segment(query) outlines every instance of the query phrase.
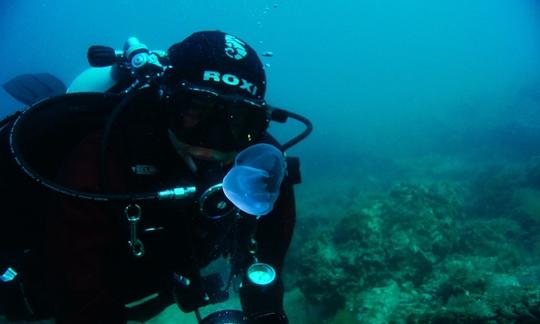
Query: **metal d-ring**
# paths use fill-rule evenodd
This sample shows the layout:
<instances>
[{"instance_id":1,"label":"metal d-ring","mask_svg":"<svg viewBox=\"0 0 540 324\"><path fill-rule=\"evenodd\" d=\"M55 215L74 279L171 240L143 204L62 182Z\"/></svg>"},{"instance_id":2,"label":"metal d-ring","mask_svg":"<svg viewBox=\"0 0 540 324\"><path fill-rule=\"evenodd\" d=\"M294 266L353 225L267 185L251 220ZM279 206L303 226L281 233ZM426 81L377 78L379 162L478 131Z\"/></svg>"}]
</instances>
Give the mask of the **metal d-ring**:
<instances>
[{"instance_id":1,"label":"metal d-ring","mask_svg":"<svg viewBox=\"0 0 540 324\"><path fill-rule=\"evenodd\" d=\"M221 182L205 190L199 199L199 210L201 214L209 219L213 220L217 220L229 215L236 211L236 207L227 199L223 192L223 186ZM216 197L220 198L214 201L214 199L212 199Z\"/></svg>"}]
</instances>

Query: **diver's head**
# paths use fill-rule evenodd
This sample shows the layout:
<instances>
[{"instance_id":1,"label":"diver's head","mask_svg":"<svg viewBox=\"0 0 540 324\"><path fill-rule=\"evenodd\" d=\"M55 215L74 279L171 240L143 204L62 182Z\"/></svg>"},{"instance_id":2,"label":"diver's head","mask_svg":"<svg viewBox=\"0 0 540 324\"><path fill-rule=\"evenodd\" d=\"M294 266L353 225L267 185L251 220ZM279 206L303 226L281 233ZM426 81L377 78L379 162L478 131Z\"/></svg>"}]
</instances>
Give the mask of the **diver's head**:
<instances>
[{"instance_id":1,"label":"diver's head","mask_svg":"<svg viewBox=\"0 0 540 324\"><path fill-rule=\"evenodd\" d=\"M266 79L263 66L256 52L248 44L234 36L218 31L204 31L195 33L169 48L168 53L171 67L166 74L165 92L166 105L170 114L169 121L170 135L174 135L179 144L200 150L208 149L223 153L239 151L257 141L268 127L269 117L264 98L266 87Z\"/></svg>"}]
</instances>

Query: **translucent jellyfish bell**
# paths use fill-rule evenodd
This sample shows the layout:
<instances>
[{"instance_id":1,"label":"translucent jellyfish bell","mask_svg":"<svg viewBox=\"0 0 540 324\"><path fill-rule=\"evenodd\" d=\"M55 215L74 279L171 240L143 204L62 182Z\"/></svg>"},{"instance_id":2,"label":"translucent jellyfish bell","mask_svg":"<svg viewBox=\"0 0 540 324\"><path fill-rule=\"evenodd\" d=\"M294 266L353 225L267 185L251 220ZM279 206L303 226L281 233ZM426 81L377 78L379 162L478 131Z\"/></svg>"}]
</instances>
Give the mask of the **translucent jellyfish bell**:
<instances>
[{"instance_id":1,"label":"translucent jellyfish bell","mask_svg":"<svg viewBox=\"0 0 540 324\"><path fill-rule=\"evenodd\" d=\"M283 153L274 146L267 144L257 144L247 148L238 154L235 160L235 164L223 179L223 190L227 198L237 207L241 210L247 213L258 217L263 216L271 212L279 194L281 183L284 177L286 164Z\"/></svg>"}]
</instances>

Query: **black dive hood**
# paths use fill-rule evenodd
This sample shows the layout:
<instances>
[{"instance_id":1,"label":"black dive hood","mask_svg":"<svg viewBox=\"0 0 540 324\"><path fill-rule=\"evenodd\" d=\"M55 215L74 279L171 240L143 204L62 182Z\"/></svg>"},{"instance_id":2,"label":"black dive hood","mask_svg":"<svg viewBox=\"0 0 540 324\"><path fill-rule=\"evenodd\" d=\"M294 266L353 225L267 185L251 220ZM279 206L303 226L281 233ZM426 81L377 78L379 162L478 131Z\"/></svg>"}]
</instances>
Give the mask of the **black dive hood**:
<instances>
[{"instance_id":1,"label":"black dive hood","mask_svg":"<svg viewBox=\"0 0 540 324\"><path fill-rule=\"evenodd\" d=\"M158 192L115 194L103 194L79 191L72 188L68 188L56 182L55 179L64 159L77 144L90 133L94 131L103 130L116 125L115 118L121 119L122 114L118 111L130 106L128 101L136 99L138 96L131 94L93 93L72 93L58 96L43 100L35 104L21 113L14 123L10 131L9 142L11 153L15 161L22 171L38 183L58 193L76 198L97 201L128 201L132 202L145 200L176 199L191 197L196 191L195 187L166 188ZM282 123L286 122L288 118L293 118L304 124L306 128L302 133L282 145L284 151L301 141L312 131L312 125L309 120L301 116L279 108L269 107L271 120Z\"/></svg>"}]
</instances>

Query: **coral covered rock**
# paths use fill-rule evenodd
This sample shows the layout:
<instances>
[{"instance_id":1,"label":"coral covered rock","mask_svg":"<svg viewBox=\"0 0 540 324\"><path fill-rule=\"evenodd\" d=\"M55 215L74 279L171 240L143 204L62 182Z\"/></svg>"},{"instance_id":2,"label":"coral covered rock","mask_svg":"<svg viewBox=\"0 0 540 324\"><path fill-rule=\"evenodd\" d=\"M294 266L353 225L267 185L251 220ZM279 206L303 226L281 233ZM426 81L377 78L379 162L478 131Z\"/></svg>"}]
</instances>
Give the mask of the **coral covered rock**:
<instances>
[{"instance_id":1,"label":"coral covered rock","mask_svg":"<svg viewBox=\"0 0 540 324\"><path fill-rule=\"evenodd\" d=\"M517 214L507 214L515 217L487 217L480 215L464 217L466 211L478 210L464 207L466 191L449 185L422 185L400 184L384 196L371 199L353 199L351 205L342 208L347 213L334 224L319 228L317 232L305 237L296 265L300 274L297 283L307 300L319 310L320 323L400 323L431 322L435 323L474 322L486 323L495 322L540 322L540 270L530 253L536 251L533 243L539 236L525 227L536 229L538 224L525 223ZM500 192L493 196L486 194L484 198L494 199Z\"/></svg>"},{"instance_id":2,"label":"coral covered rock","mask_svg":"<svg viewBox=\"0 0 540 324\"><path fill-rule=\"evenodd\" d=\"M452 252L457 243L455 220L462 217L462 202L453 187L443 185L432 187L402 184L398 186L386 196L372 201L361 208L353 209L331 230L322 231L307 241L301 251L299 262L303 276L298 280L298 284L310 302L322 304L327 310L328 314L332 314L343 306L348 295L361 292L385 283L390 279L411 282L415 285L420 285L432 271L435 264Z\"/></svg>"}]
</instances>

